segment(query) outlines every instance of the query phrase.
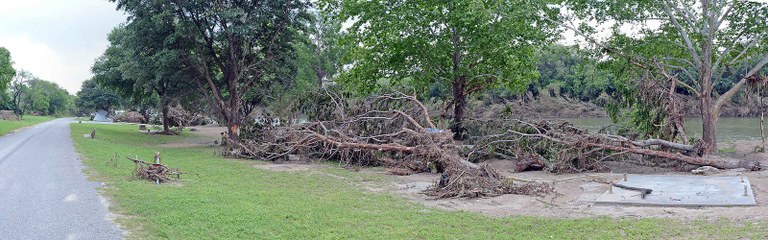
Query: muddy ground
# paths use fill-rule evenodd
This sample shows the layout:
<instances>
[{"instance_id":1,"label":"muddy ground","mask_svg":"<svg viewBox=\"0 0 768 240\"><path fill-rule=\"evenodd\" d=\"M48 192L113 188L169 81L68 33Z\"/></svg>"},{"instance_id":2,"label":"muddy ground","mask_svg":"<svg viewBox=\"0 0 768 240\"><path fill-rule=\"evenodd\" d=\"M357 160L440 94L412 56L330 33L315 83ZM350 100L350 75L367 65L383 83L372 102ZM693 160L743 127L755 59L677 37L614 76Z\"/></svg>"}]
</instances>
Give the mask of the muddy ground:
<instances>
[{"instance_id":1,"label":"muddy ground","mask_svg":"<svg viewBox=\"0 0 768 240\"><path fill-rule=\"evenodd\" d=\"M751 183L756 196L757 206L751 207L705 207L689 208L683 207L629 206L606 204L594 204L595 200L608 189L606 182L612 179L616 182L623 178L623 173L657 175L694 175L689 172L681 172L666 168L642 166L628 163L610 163L614 173L588 173L559 175L547 172L532 172L512 173L513 165L511 161L499 160L489 163L506 176L521 181L551 182L555 184L555 192L544 196L505 195L475 199L444 199L436 200L421 193L439 179L439 175L425 173L406 176L396 176L387 174L385 170L375 169L363 169L358 173L386 179L382 181L351 181L363 189L397 195L405 199L431 207L447 210L476 212L495 217L520 216L529 216L567 218L576 218L604 216L617 218L628 217L646 218L653 217L684 219L713 220L725 219L736 220L759 220L768 218L768 171L750 172L743 169L723 170L711 176L746 176ZM329 174L322 169L332 167L331 165L299 163L291 162L279 164L260 162L253 167L275 171L303 171ZM765 153L756 154L751 152L752 148L745 147L756 142L741 142L739 149L746 151L731 154L751 159L762 160L766 157Z\"/></svg>"},{"instance_id":2,"label":"muddy ground","mask_svg":"<svg viewBox=\"0 0 768 240\"><path fill-rule=\"evenodd\" d=\"M221 134L227 131L226 127L222 127L214 125L208 125L204 126L197 126L186 128L185 131L193 132L196 137L183 138L185 140L174 142L167 143L159 145L162 147L171 148L197 147L201 147L214 146L219 145L219 141L221 140Z\"/></svg>"},{"instance_id":3,"label":"muddy ground","mask_svg":"<svg viewBox=\"0 0 768 240\"><path fill-rule=\"evenodd\" d=\"M555 192L544 196L506 195L476 199L445 199L437 200L421 193L439 179L439 175L426 173L403 176L388 175L384 169L362 169L357 173L383 179L383 181L365 181L358 179L346 179L342 176L334 175L334 177L350 181L368 191L388 193L431 207L448 210L476 212L495 217L520 216L530 216L568 218L594 217L599 216L618 217L660 217L682 219L718 220L724 218L734 220L758 220L768 218L768 171L750 172L743 169L723 170L712 176L747 176L752 185L758 206L752 207L704 207L696 208L674 207L649 207L595 204L595 200L609 188L605 183L611 179L617 181L623 177L623 173L657 175L694 175L689 172L676 171L670 168L643 166L630 163L614 162L606 163L614 170L610 173L555 174L547 172L531 172L513 173L513 161L497 160L490 163L505 176L522 181L550 182L555 184ZM758 141L738 141L730 143L722 143L719 148L726 149L719 157L723 157L762 161L764 166L768 165L768 153L753 153L754 147L761 143ZM266 170L331 174L323 169L338 167L333 165L296 162L273 163L257 162L252 166ZM171 144L167 147L210 146L226 129L222 127L195 127L200 138L191 138L183 142Z\"/></svg>"}]
</instances>

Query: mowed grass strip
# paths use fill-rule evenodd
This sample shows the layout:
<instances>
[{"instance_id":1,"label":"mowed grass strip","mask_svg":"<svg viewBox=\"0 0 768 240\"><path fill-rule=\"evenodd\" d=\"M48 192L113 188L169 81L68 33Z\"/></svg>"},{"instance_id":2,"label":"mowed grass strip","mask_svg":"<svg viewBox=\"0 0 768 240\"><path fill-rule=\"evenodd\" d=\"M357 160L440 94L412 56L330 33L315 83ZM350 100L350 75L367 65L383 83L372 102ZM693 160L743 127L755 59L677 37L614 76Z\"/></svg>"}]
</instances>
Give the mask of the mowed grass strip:
<instances>
[{"instance_id":1,"label":"mowed grass strip","mask_svg":"<svg viewBox=\"0 0 768 240\"><path fill-rule=\"evenodd\" d=\"M428 208L385 193L373 193L358 189L350 179L364 178L363 173L345 172L345 178L309 172L274 172L251 167L252 161L225 159L215 154L216 148L161 148L159 144L182 140L190 135L175 136L149 135L138 132L136 126L85 124L73 123L72 136L92 178L108 183L105 193L112 201L111 211L124 215L117 220L130 231L130 238L139 239L470 239L626 239L741 238L761 239L766 236L765 223L750 223L687 221L664 219L616 219L604 217L580 219L557 219L533 217L494 218L475 213L446 211ZM149 161L156 151L162 152L163 163L189 173L177 183L159 185L132 177L133 164L124 156L136 156ZM81 135L97 129L97 139L85 139Z\"/></svg>"},{"instance_id":2,"label":"mowed grass strip","mask_svg":"<svg viewBox=\"0 0 768 240\"><path fill-rule=\"evenodd\" d=\"M24 119L17 121L12 121L0 120L0 136L7 134L21 128L30 126L34 125L55 119L55 117L45 116L32 116L26 115L28 116L24 116Z\"/></svg>"}]
</instances>

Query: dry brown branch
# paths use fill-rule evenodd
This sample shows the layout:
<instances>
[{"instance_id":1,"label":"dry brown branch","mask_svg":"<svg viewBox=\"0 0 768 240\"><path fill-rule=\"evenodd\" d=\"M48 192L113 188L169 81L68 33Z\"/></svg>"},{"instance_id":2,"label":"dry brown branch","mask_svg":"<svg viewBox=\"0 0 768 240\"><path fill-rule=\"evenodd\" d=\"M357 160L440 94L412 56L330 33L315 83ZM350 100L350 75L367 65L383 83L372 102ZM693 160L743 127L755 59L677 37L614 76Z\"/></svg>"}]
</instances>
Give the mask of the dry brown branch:
<instances>
[{"instance_id":1,"label":"dry brown branch","mask_svg":"<svg viewBox=\"0 0 768 240\"><path fill-rule=\"evenodd\" d=\"M462 143L455 143L450 132L437 130L426 107L414 97L400 93L368 98L355 103L341 102L335 104L348 107L347 112L337 119L280 127L265 124L252 129L243 129L248 136L240 142L228 144L236 147L224 152L237 157L267 160L288 160L288 155L298 155L306 159L336 161L345 166L356 168L363 166L385 166L391 174L396 175L436 171L442 174L440 180L425 193L439 198L492 196L502 194L545 194L554 190L550 184L533 182L517 183L504 177L482 161L490 156L505 156L516 159L515 171L540 170L545 169L556 173L567 172L602 171L607 170L603 162L636 154L699 165L727 166L717 161L700 158L695 154L698 147L654 139L639 141L620 136L604 134L593 134L567 123L546 121L530 122L522 120L476 120L465 123L468 133L471 137ZM469 148L466 155L459 150Z\"/></svg>"},{"instance_id":2,"label":"dry brown branch","mask_svg":"<svg viewBox=\"0 0 768 240\"><path fill-rule=\"evenodd\" d=\"M537 123L529 123L518 120L512 120L502 121L493 120L489 121L478 121L466 125L475 132L486 134L480 137L472 138L469 143L475 146L469 153L468 159L480 158L479 153L487 153L489 148L496 152L508 152L515 153L519 162L516 170L526 170L530 167L538 168L542 159L548 170L555 172L577 172L606 170L603 161L622 157L629 158L631 154L638 154L651 159L660 159L696 165L707 165L722 168L745 168L755 170L763 169L757 161L735 161L720 159L712 160L700 157L704 149L700 143L693 145L680 144L659 139L652 139L637 141L621 136L605 134L591 134L587 131L576 128L566 123L558 123L547 121L541 121ZM502 133L499 129L505 129Z\"/></svg>"},{"instance_id":3,"label":"dry brown branch","mask_svg":"<svg viewBox=\"0 0 768 240\"><path fill-rule=\"evenodd\" d=\"M141 160L137 158L126 157L137 165L134 171L134 175L142 179L150 180L159 183L166 182L175 180L171 177L173 176L175 179L179 179L182 173L177 169L172 169L162 164L156 163L149 163Z\"/></svg>"},{"instance_id":4,"label":"dry brown branch","mask_svg":"<svg viewBox=\"0 0 768 240\"><path fill-rule=\"evenodd\" d=\"M310 159L333 160L350 167L367 166L386 166L391 174L408 174L424 172L430 172L430 165L443 174L445 185L436 185L428 190L427 194L441 198L448 197L477 197L510 193L543 194L546 188L532 188L530 183L514 185L511 181L507 182L497 172L486 165L479 165L465 160L454 143L450 131L437 131L426 107L413 96L398 93L371 98L358 104L351 113L337 116L350 116L330 121L319 121L305 124L275 128L268 126L253 130L253 138L230 144L237 146L231 154L240 157L273 160L286 159L289 154L301 155ZM338 106L349 106L346 102Z\"/></svg>"}]
</instances>

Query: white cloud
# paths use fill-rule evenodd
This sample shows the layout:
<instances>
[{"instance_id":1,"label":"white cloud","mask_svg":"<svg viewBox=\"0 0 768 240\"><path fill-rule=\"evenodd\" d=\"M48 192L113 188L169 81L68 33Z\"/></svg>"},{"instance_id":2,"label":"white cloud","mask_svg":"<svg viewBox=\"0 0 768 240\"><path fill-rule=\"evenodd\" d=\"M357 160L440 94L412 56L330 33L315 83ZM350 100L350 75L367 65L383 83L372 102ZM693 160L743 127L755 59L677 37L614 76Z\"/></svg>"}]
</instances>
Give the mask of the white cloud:
<instances>
[{"instance_id":1,"label":"white cloud","mask_svg":"<svg viewBox=\"0 0 768 240\"><path fill-rule=\"evenodd\" d=\"M41 78L58 84L73 94L79 90L82 82L91 77L90 68L95 58L101 55L108 45L106 38L108 33L115 27L125 20L125 15L117 11L114 4L105 0L24 0L20 1L10 0L0 0L0 46L8 48L17 69L25 69Z\"/></svg>"},{"instance_id":2,"label":"white cloud","mask_svg":"<svg viewBox=\"0 0 768 240\"><path fill-rule=\"evenodd\" d=\"M8 37L0 36L0 45L6 48L11 52L14 64L13 67L17 70L25 69L36 76L46 80L53 81L62 86L74 86L80 84L70 78L77 75L77 66L73 66L74 62L66 62L62 60L56 52L47 45L29 38L28 36L21 35Z\"/></svg>"}]
</instances>

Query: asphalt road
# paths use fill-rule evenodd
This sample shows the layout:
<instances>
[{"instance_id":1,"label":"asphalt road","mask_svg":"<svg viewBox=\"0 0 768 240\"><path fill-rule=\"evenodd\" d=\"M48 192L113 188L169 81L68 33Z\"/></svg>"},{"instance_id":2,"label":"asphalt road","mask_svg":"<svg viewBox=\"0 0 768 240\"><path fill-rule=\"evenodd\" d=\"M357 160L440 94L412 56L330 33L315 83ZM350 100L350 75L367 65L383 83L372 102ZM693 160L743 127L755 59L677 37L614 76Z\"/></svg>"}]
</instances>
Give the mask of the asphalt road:
<instances>
[{"instance_id":1,"label":"asphalt road","mask_svg":"<svg viewBox=\"0 0 768 240\"><path fill-rule=\"evenodd\" d=\"M100 183L88 181L82 172L83 166L74 148L70 133L69 124L72 119L59 119L43 123L15 133L0 137L0 239L122 239L122 232L109 218L105 200L97 195L96 188L100 187Z\"/></svg>"}]
</instances>

